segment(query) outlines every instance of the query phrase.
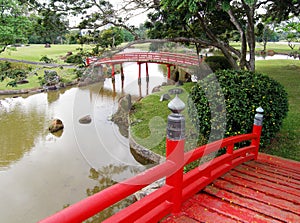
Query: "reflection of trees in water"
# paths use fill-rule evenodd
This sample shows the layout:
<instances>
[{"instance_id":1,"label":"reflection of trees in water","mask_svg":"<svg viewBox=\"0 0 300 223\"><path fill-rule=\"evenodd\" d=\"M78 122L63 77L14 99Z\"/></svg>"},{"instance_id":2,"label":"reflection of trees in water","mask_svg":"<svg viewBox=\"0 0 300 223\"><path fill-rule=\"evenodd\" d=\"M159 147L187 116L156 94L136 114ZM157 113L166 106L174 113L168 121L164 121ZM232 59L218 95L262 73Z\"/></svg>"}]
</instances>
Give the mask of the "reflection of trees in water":
<instances>
[{"instance_id":1,"label":"reflection of trees in water","mask_svg":"<svg viewBox=\"0 0 300 223\"><path fill-rule=\"evenodd\" d=\"M29 111L23 111L18 109L14 111L7 113L1 114L0 117L1 126L0 131L0 140L1 144L0 151L0 167L6 167L10 165L10 163L14 162L22 158L24 154L30 150L34 145L36 139L42 135L46 133L45 122L45 115L41 113L34 108Z\"/></svg>"},{"instance_id":2,"label":"reflection of trees in water","mask_svg":"<svg viewBox=\"0 0 300 223\"><path fill-rule=\"evenodd\" d=\"M97 171L93 168L90 169L90 173L89 177L97 182L97 186L96 184L93 188L88 188L86 191L87 195L90 196L97 193L102 190L117 183L112 179L117 176L128 175L127 172L131 173L131 175L135 175L140 172L142 171L142 169L138 167L134 166L128 166L122 165L116 166L112 164L109 165L104 167L103 167ZM120 210L126 207L132 203L134 199L130 195L129 197L120 202L119 202L87 220L86 222L91 223L96 223L100 222L116 213Z\"/></svg>"},{"instance_id":3,"label":"reflection of trees in water","mask_svg":"<svg viewBox=\"0 0 300 223\"><path fill-rule=\"evenodd\" d=\"M47 99L49 104L50 104L58 100L60 96L64 94L68 89L71 89L69 88L61 88L63 89L51 91L47 92Z\"/></svg>"}]
</instances>

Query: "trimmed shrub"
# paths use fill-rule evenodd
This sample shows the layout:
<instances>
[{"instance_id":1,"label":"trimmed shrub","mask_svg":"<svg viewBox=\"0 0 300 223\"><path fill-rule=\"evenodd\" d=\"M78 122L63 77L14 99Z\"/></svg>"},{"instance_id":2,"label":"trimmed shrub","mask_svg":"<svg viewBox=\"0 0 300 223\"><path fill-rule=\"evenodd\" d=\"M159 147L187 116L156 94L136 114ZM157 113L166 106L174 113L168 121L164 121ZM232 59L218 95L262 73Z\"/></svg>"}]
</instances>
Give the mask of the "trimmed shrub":
<instances>
[{"instance_id":1,"label":"trimmed shrub","mask_svg":"<svg viewBox=\"0 0 300 223\"><path fill-rule=\"evenodd\" d=\"M263 146L269 143L271 139L275 137L276 133L280 130L283 120L286 116L288 111L288 103L287 94L282 85L276 81L265 75L248 71L222 70L218 70L215 74L211 74L197 83L191 90L189 97L188 104L189 114L196 126L206 139L215 140L230 136L241 134L250 133L252 130L254 116L256 112L255 110L260 106L264 109L264 118L261 142Z\"/></svg>"},{"instance_id":2,"label":"trimmed shrub","mask_svg":"<svg viewBox=\"0 0 300 223\"><path fill-rule=\"evenodd\" d=\"M66 60L64 61L67 63L82 64L84 60L83 59L81 55L82 54L74 54L76 55L72 55L68 56Z\"/></svg>"},{"instance_id":3,"label":"trimmed shrub","mask_svg":"<svg viewBox=\"0 0 300 223\"><path fill-rule=\"evenodd\" d=\"M226 58L227 57L221 56L210 56L205 58L205 62L210 66L211 70L215 72L216 71L222 69L220 70L227 69L231 69L232 67L229 62Z\"/></svg>"}]
</instances>

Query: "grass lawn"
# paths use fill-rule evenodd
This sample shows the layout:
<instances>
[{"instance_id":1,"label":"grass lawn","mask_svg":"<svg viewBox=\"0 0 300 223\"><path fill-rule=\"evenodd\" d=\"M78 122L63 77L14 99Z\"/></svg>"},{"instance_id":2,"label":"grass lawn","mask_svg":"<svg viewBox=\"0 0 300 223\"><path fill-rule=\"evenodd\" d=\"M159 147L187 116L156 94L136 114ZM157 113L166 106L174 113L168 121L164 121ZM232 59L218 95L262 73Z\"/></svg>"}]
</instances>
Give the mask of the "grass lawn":
<instances>
[{"instance_id":1,"label":"grass lawn","mask_svg":"<svg viewBox=\"0 0 300 223\"><path fill-rule=\"evenodd\" d=\"M64 83L70 82L76 79L77 77L74 71L74 69L68 68L60 69L62 68L43 68L40 66L33 66L32 64L33 70L36 70L37 75L33 74L30 74L26 79L30 82L26 84L20 84L15 87L7 86L7 83L11 81L11 80L7 78L2 82L0 82L0 90L13 90L28 89L32 89L41 87L40 80L37 78L45 76L44 75L44 70L55 70L57 73L61 78Z\"/></svg>"},{"instance_id":2,"label":"grass lawn","mask_svg":"<svg viewBox=\"0 0 300 223\"><path fill-rule=\"evenodd\" d=\"M43 56L47 56L49 58L53 59L57 63L64 63L62 59L60 58L65 56L67 52L71 52L75 53L76 49L81 47L82 46L78 44L66 45L54 45L54 44L49 48L45 48L43 44L32 44L34 45L20 47L9 49L8 49L3 53L0 54L0 57L4 58L8 58L22 60L34 61L38 62ZM84 45L84 49L89 49L90 47L91 46Z\"/></svg>"},{"instance_id":3,"label":"grass lawn","mask_svg":"<svg viewBox=\"0 0 300 223\"><path fill-rule=\"evenodd\" d=\"M277 137L273 140L271 145L266 148L260 149L264 152L283 157L300 161L300 78L300 60L265 60L263 61L257 61L257 71L268 75L281 83L285 88L288 93L289 103L289 113L285 120L282 128ZM161 92L155 93L141 100L134 105L134 112L129 116L132 123L130 130L137 142L159 154L165 155L165 145L166 123L167 117L170 112L167 108L168 102L159 102L160 95L167 93L170 88L174 88L174 86L163 87ZM186 109L183 113L185 115L187 123L186 128L188 145L186 149L188 150L196 147L197 134L189 120ZM185 92L179 95L180 97L185 103L188 96L189 89L193 86L192 82L184 85Z\"/></svg>"},{"instance_id":4,"label":"grass lawn","mask_svg":"<svg viewBox=\"0 0 300 223\"><path fill-rule=\"evenodd\" d=\"M287 42L269 42L267 45L267 50L273 50L277 53L284 53L286 54L292 51L290 47L289 47ZM230 45L236 48L240 49L241 45L239 42L231 42ZM263 45L260 43L256 43L256 51L261 51L263 49ZM300 44L299 42L294 49L295 50L299 50Z\"/></svg>"},{"instance_id":5,"label":"grass lawn","mask_svg":"<svg viewBox=\"0 0 300 223\"><path fill-rule=\"evenodd\" d=\"M71 52L75 53L77 48L82 46L78 44L68 45L53 45L49 48L45 48L43 44L33 44L33 45L14 48L12 49L8 49L4 52L0 54L0 58L8 58L12 59L39 62L42 56L46 56L49 58L53 59L55 63L62 64L66 63L60 58L65 56L67 52ZM53 70L57 71L58 75L62 78L63 82L69 82L77 78L73 68L62 68L64 69L56 68L43 68L40 66L30 65L19 63L11 63L13 64L17 64L18 67L26 67L30 66L34 69L32 70L37 72L38 76L33 74L29 75L27 79L30 82L27 84L23 84L16 87L11 87L6 85L12 80L6 79L2 82L0 82L0 90L10 90L29 89L41 87L38 77L44 75L44 70ZM89 49L91 46L83 45L84 49Z\"/></svg>"},{"instance_id":6,"label":"grass lawn","mask_svg":"<svg viewBox=\"0 0 300 223\"><path fill-rule=\"evenodd\" d=\"M263 151L271 154L296 160L300 161L300 60L269 60L267 61L257 61L256 65L257 67L257 71L268 75L282 84L285 88L288 94L289 104L289 110L288 115L283 122L283 126L280 132L277 137L268 148L264 148Z\"/></svg>"}]
</instances>

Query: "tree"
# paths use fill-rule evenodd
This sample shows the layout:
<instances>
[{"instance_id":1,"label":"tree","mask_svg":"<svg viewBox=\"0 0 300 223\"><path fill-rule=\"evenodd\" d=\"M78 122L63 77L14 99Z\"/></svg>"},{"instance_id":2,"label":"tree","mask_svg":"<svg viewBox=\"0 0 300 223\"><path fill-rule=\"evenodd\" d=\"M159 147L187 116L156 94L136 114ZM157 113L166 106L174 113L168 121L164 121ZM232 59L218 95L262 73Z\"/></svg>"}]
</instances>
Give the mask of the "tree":
<instances>
[{"instance_id":1,"label":"tree","mask_svg":"<svg viewBox=\"0 0 300 223\"><path fill-rule=\"evenodd\" d=\"M288 14L299 15L299 0L212 0L208 1L200 0L147 0L143 1L137 0L124 0L116 6L106 0L88 0L83 3L81 0L50 0L48 8L57 12L67 12L73 15L81 15L81 22L78 28L87 28L96 30L104 26L109 24L126 29L134 35L137 41L139 38L134 27L127 24L132 14L148 11L151 13L150 17L150 21L147 25L150 30L150 37L159 39L163 41L167 41L179 42L187 44L195 44L197 51L202 47L212 46L220 50L235 69L241 69L246 68L250 70L255 70L255 24L263 17L275 20L274 16L276 13L276 20L281 21L287 18ZM229 40L234 37L236 40L236 33L239 33L239 38L242 44L239 50L231 46ZM259 13L261 9L265 10L264 14ZM247 59L247 53L249 53L249 59ZM238 61L234 58L237 57Z\"/></svg>"},{"instance_id":2,"label":"tree","mask_svg":"<svg viewBox=\"0 0 300 223\"><path fill-rule=\"evenodd\" d=\"M101 31L97 42L103 49L110 47L113 48L121 44L124 40L124 36L122 31L123 30L117 27L111 27L111 28Z\"/></svg>"},{"instance_id":3,"label":"tree","mask_svg":"<svg viewBox=\"0 0 300 223\"><path fill-rule=\"evenodd\" d=\"M27 39L26 33L30 25L29 21L26 15L26 7L21 5L17 0L0 0L0 53L4 52L8 45L12 44L21 43L26 43Z\"/></svg>"},{"instance_id":4,"label":"tree","mask_svg":"<svg viewBox=\"0 0 300 223\"><path fill-rule=\"evenodd\" d=\"M63 37L68 31L68 21L64 16L59 13L52 11L48 9L44 9L39 11L39 15L34 19L36 19L34 22L33 31L34 35L38 36L42 41L42 43L62 43Z\"/></svg>"},{"instance_id":5,"label":"tree","mask_svg":"<svg viewBox=\"0 0 300 223\"><path fill-rule=\"evenodd\" d=\"M293 50L294 49L296 45L293 43L299 41L300 37L300 26L299 19L291 18L292 19L282 22L280 25L279 31L282 33L284 33L286 37L285 37L288 42L288 46Z\"/></svg>"},{"instance_id":6,"label":"tree","mask_svg":"<svg viewBox=\"0 0 300 223\"><path fill-rule=\"evenodd\" d=\"M258 23L257 28L256 37L256 41L262 43L263 47L263 52L266 53L267 43L270 41L277 41L277 39L278 39L274 30L272 30L269 24Z\"/></svg>"},{"instance_id":7,"label":"tree","mask_svg":"<svg viewBox=\"0 0 300 223\"><path fill-rule=\"evenodd\" d=\"M275 21L275 13L277 21L285 20L289 14L299 15L299 0L264 0L260 1L256 0L212 0L208 1L198 0L162 0L159 5L155 4L157 1L152 2L156 11L152 13L149 18L151 22L146 25L150 28L151 37L160 38L168 38L173 41L190 42L196 43L196 50L199 45L206 46L212 46L221 50L224 55L230 62L233 67L237 69L245 67L250 70L255 70L255 25L260 18L270 18ZM242 47L238 50L230 46L229 41L237 31L239 34ZM265 14L260 13L263 8L265 10ZM240 58L236 62L234 57ZM249 58L247 61L247 53L249 53ZM139 0L133 2L139 3Z\"/></svg>"}]
</instances>

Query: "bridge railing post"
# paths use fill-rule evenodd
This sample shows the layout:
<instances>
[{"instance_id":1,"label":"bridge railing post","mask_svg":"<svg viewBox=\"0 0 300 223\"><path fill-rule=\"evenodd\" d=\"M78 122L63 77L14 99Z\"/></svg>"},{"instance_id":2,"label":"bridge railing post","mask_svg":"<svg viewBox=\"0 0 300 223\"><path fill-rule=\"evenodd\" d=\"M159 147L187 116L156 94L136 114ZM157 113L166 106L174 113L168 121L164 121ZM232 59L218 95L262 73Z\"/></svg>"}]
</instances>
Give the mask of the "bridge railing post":
<instances>
[{"instance_id":1,"label":"bridge railing post","mask_svg":"<svg viewBox=\"0 0 300 223\"><path fill-rule=\"evenodd\" d=\"M173 214L179 213L181 208L182 198L183 171L184 157L185 132L185 120L184 116L180 112L185 109L185 104L179 99L177 95L168 105L168 108L173 112L168 117L167 129L166 146L166 159L173 162L175 164L176 168L172 174L166 178L166 184L173 188L172 200L171 201L173 204L173 211L172 209Z\"/></svg>"},{"instance_id":2,"label":"bridge railing post","mask_svg":"<svg viewBox=\"0 0 300 223\"><path fill-rule=\"evenodd\" d=\"M253 139L251 144L255 146L255 159L257 159L259 150L260 143L261 131L262 133L263 116L264 111L262 107L260 107L256 109L256 113L254 119L253 129L252 132L257 135L257 137L254 141Z\"/></svg>"}]
</instances>

